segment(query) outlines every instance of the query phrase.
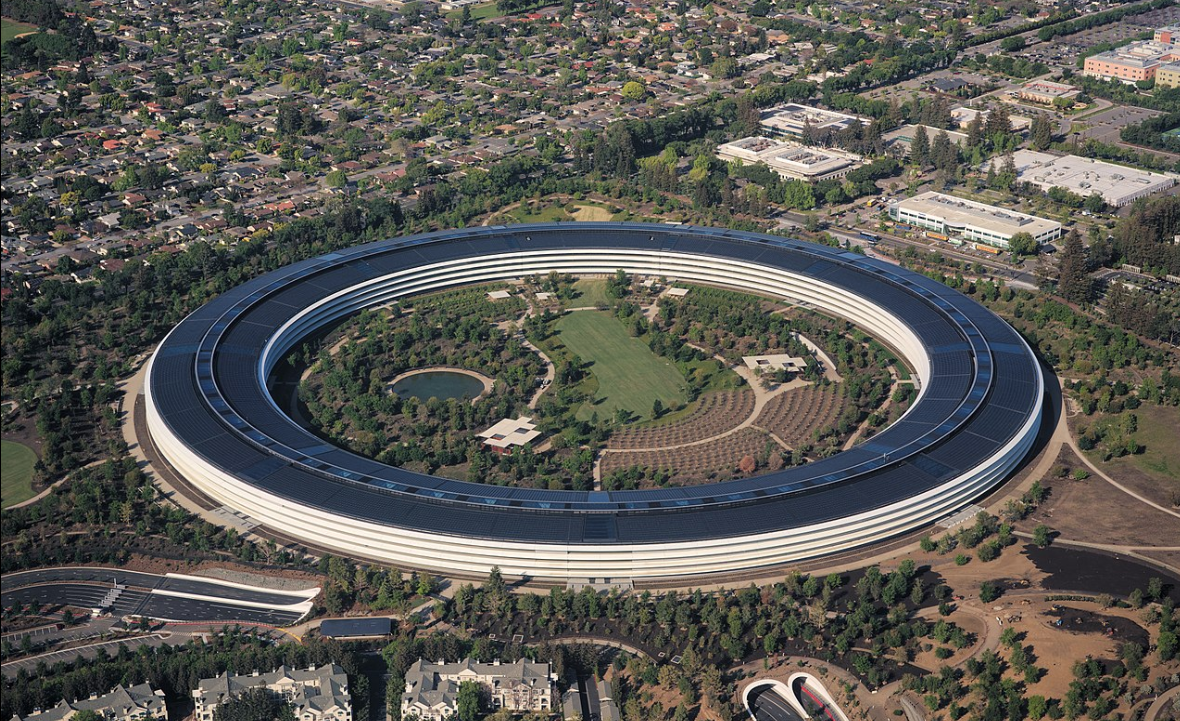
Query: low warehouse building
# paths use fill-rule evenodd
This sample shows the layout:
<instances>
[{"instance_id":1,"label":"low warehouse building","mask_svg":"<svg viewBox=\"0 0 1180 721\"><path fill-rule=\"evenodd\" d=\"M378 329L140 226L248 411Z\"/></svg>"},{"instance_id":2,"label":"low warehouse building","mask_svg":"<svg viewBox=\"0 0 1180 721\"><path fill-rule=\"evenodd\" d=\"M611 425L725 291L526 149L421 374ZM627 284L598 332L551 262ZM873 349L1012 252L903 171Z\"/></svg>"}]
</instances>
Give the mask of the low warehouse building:
<instances>
[{"instance_id":1,"label":"low warehouse building","mask_svg":"<svg viewBox=\"0 0 1180 721\"><path fill-rule=\"evenodd\" d=\"M1013 155L1018 181L1030 183L1047 192L1054 187L1060 187L1083 197L1099 193L1109 206L1122 207L1142 197L1171 188L1177 182L1174 175L1145 171L1092 159L1071 155L1060 156L1028 150L1020 150Z\"/></svg>"}]
</instances>

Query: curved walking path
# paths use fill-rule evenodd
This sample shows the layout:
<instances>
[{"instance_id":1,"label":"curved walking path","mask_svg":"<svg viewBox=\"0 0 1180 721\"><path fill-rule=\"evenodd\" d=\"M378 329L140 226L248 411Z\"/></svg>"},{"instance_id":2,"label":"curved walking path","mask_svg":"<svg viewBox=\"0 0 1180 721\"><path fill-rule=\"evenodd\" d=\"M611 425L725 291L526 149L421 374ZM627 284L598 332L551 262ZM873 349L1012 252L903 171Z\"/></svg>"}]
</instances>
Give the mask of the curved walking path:
<instances>
[{"instance_id":1,"label":"curved walking path","mask_svg":"<svg viewBox=\"0 0 1180 721\"><path fill-rule=\"evenodd\" d=\"M746 383L755 395L755 405L750 414L739 424L731 428L703 439L671 445L638 448L602 449L601 454L614 453L633 453L672 450L701 445L725 438L747 428L754 428L765 433L785 449L792 449L780 437L755 423L768 402L786 391L810 385L808 381L797 379L778 385L771 391L763 388L758 377L746 366L731 366L723 356L714 354L710 356L739 375ZM707 354L707 349L692 343L685 344Z\"/></svg>"},{"instance_id":2,"label":"curved walking path","mask_svg":"<svg viewBox=\"0 0 1180 721\"><path fill-rule=\"evenodd\" d=\"M397 375L386 384L392 393L392 386L403 379L427 373L453 373L468 376L479 380L483 385L483 390L477 397L471 398L473 402L490 393L494 387L495 380L476 371L454 366L432 366L407 371Z\"/></svg>"},{"instance_id":3,"label":"curved walking path","mask_svg":"<svg viewBox=\"0 0 1180 721\"><path fill-rule=\"evenodd\" d=\"M1169 706L1172 706L1172 712L1179 710L1175 707L1180 706L1180 686L1176 686L1161 694L1154 700L1144 716L1144 721L1162 721L1164 718Z\"/></svg>"},{"instance_id":4,"label":"curved walking path","mask_svg":"<svg viewBox=\"0 0 1180 721\"><path fill-rule=\"evenodd\" d=\"M73 473L69 473L53 483L34 496L23 501L8 506L3 510L10 510L17 509L32 505L40 501L66 482L72 477ZM103 458L91 462L82 467L82 469L94 467L103 463L108 459Z\"/></svg>"},{"instance_id":5,"label":"curved walking path","mask_svg":"<svg viewBox=\"0 0 1180 721\"><path fill-rule=\"evenodd\" d=\"M1079 447L1076 440L1068 430L1068 426L1063 413L1062 424L1066 426L1065 440L1068 445L1088 469L1114 487L1144 504L1177 518L1180 518L1180 511L1167 508L1145 497L1110 477L1089 459Z\"/></svg>"}]
</instances>

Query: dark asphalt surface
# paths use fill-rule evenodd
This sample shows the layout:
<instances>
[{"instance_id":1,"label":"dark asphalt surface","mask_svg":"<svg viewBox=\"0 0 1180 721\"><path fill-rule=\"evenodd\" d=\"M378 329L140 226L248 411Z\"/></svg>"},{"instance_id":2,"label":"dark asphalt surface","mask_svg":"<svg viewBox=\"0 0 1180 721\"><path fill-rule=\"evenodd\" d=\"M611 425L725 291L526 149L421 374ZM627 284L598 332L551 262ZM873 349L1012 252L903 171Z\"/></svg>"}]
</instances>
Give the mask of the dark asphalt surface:
<instances>
[{"instance_id":1,"label":"dark asphalt surface","mask_svg":"<svg viewBox=\"0 0 1180 721\"><path fill-rule=\"evenodd\" d=\"M201 621L236 621L280 626L294 623L301 615L297 612L253 608L218 602L168 596L129 590L122 593L111 610L111 615L116 617L137 614L157 619L182 622ZM19 602L23 604L36 603L43 605L66 605L83 608L95 607L110 588L104 586L70 583L54 583L14 589L0 594L0 605L7 607Z\"/></svg>"},{"instance_id":2,"label":"dark asphalt surface","mask_svg":"<svg viewBox=\"0 0 1180 721\"><path fill-rule=\"evenodd\" d=\"M257 623L277 626L290 625L301 617L301 613L273 608L299 603L302 598L260 590L242 589L196 580L167 578L159 575L105 568L60 568L36 570L3 576L4 591L0 596L0 605L8 607L16 603L93 608L109 591L114 581L133 587L123 591L111 609L111 616L142 615L157 619L180 622L200 621ZM158 591L204 595L212 600L194 599L165 595ZM261 604L268 607L257 608L241 605L237 602ZM134 590L146 587L152 591Z\"/></svg>"},{"instance_id":3,"label":"dark asphalt surface","mask_svg":"<svg viewBox=\"0 0 1180 721\"><path fill-rule=\"evenodd\" d=\"M781 697L777 691L770 687L764 687L751 693L749 697L749 707L758 721L805 721L797 713L790 708L786 701Z\"/></svg>"},{"instance_id":4,"label":"dark asphalt surface","mask_svg":"<svg viewBox=\"0 0 1180 721\"><path fill-rule=\"evenodd\" d=\"M24 587L4 591L0 596L0 606L9 607L18 602L23 604L36 603L42 605L66 605L86 609L95 607L111 588L108 584L104 586L78 583L53 583L53 584ZM126 590L118 597L110 613L116 616L134 614L149 594L142 591Z\"/></svg>"},{"instance_id":5,"label":"dark asphalt surface","mask_svg":"<svg viewBox=\"0 0 1180 721\"><path fill-rule=\"evenodd\" d=\"M280 626L291 624L298 620L302 614L297 612L279 611L245 607L207 601L157 595L152 595L137 613L152 618L183 622L200 621L215 621L256 623Z\"/></svg>"},{"instance_id":6,"label":"dark asphalt surface","mask_svg":"<svg viewBox=\"0 0 1180 721\"><path fill-rule=\"evenodd\" d=\"M131 586L210 596L216 598L237 600L281 606L297 603L304 599L285 594L269 592L264 589L244 589L196 580L169 578L159 575L108 568L55 568L34 570L3 576L4 587L23 586L38 583L66 581L89 581L109 584L114 580Z\"/></svg>"}]
</instances>

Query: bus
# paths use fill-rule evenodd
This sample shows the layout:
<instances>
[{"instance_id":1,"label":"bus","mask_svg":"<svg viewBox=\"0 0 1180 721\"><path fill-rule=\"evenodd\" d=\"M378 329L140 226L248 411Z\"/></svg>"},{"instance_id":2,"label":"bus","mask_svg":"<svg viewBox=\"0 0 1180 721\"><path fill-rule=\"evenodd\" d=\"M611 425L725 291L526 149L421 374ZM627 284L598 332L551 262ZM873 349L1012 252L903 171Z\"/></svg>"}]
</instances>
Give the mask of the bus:
<instances>
[{"instance_id":1,"label":"bus","mask_svg":"<svg viewBox=\"0 0 1180 721\"><path fill-rule=\"evenodd\" d=\"M986 253L994 255L998 255L1001 253L1001 249L997 248L997 247L981 243L975 243L974 246L975 249Z\"/></svg>"},{"instance_id":2,"label":"bus","mask_svg":"<svg viewBox=\"0 0 1180 721\"><path fill-rule=\"evenodd\" d=\"M863 239L867 241L870 245L874 245L880 240L880 236L878 234L866 231L859 231L859 236Z\"/></svg>"},{"instance_id":3,"label":"bus","mask_svg":"<svg viewBox=\"0 0 1180 721\"><path fill-rule=\"evenodd\" d=\"M932 231L926 231L925 236L930 239L944 241L948 240L949 238L946 234L939 233Z\"/></svg>"}]
</instances>

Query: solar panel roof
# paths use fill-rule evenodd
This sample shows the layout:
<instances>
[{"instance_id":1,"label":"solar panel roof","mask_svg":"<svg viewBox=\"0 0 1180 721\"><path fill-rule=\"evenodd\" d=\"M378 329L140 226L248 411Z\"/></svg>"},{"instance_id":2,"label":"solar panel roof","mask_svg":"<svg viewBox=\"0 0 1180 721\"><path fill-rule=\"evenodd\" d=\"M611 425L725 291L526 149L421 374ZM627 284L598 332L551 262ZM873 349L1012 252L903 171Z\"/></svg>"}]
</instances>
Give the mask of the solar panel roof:
<instances>
[{"instance_id":1,"label":"solar panel roof","mask_svg":"<svg viewBox=\"0 0 1180 721\"><path fill-rule=\"evenodd\" d=\"M257 487L334 513L431 532L539 542L626 543L707 538L791 528L877 508L936 486L959 470L973 467L997 452L1040 403L1031 395L1039 376L1032 356L1016 332L977 303L930 279L872 259L790 239L684 226L582 223L468 229L367 244L280 269L232 289L189 316L160 346L150 382L158 409L173 432L215 464ZM277 412L259 378L258 361L268 340L302 309L334 292L430 262L459 261L495 252L570 250L654 249L745 260L816 277L889 309L911 327L931 354L933 374L923 396L900 423L876 435L871 442L817 463L708 486L590 494L473 484L388 467L341 449L331 449L307 429Z\"/></svg>"}]
</instances>

